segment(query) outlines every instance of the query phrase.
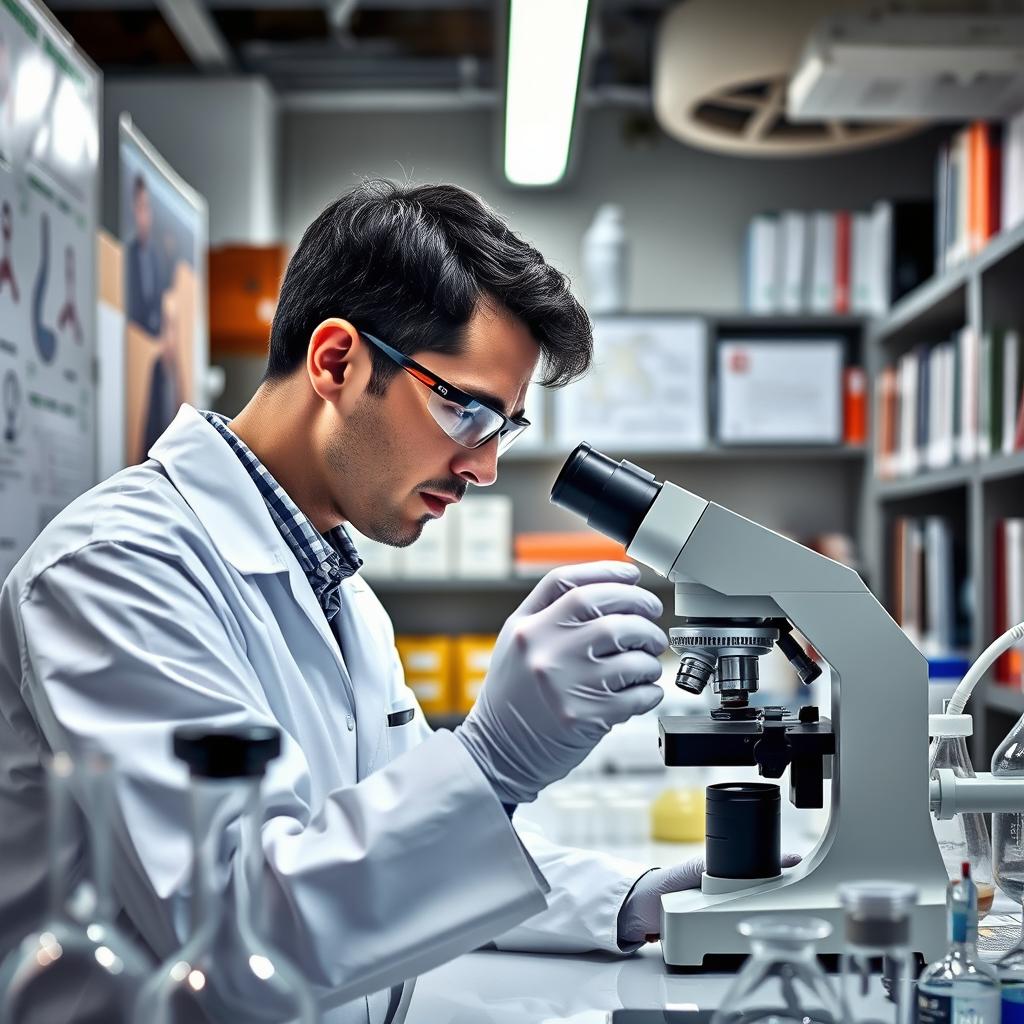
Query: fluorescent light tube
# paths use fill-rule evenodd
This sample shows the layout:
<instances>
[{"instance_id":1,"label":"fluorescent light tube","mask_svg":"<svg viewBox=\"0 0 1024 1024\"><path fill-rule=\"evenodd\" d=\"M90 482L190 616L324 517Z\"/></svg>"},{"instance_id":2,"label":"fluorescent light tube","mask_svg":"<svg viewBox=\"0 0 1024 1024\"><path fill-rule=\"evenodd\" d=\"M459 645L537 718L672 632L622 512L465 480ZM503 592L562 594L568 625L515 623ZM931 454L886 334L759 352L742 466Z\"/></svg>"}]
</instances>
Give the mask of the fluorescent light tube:
<instances>
[{"instance_id":1,"label":"fluorescent light tube","mask_svg":"<svg viewBox=\"0 0 1024 1024\"><path fill-rule=\"evenodd\" d=\"M554 184L563 177L567 167L581 63L588 0L510 0L505 119L505 173L510 182L520 185L538 186Z\"/></svg>"}]
</instances>

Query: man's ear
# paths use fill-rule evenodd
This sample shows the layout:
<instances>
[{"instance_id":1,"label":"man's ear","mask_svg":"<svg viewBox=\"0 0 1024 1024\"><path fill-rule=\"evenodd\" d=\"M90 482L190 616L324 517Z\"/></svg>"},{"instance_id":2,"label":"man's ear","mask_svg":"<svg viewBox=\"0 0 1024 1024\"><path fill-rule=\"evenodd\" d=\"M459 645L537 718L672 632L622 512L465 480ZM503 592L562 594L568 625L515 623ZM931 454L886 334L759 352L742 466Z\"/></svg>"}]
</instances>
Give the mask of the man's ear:
<instances>
[{"instance_id":1,"label":"man's ear","mask_svg":"<svg viewBox=\"0 0 1024 1024\"><path fill-rule=\"evenodd\" d=\"M307 351L306 369L313 389L323 400L336 404L343 389L360 392L369 380L369 358L357 331L348 321L338 318L330 318L320 323L312 332Z\"/></svg>"}]
</instances>

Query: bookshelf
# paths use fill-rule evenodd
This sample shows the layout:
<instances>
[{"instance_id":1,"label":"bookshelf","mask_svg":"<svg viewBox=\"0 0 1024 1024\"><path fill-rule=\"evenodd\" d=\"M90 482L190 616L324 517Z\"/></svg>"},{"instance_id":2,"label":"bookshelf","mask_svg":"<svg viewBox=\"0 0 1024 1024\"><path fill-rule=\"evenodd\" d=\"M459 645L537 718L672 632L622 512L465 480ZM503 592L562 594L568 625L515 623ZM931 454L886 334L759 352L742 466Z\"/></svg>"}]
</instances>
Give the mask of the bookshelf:
<instances>
[{"instance_id":1,"label":"bookshelf","mask_svg":"<svg viewBox=\"0 0 1024 1024\"><path fill-rule=\"evenodd\" d=\"M969 595L972 614L969 655L972 661L996 636L993 589L994 525L998 519L1024 515L1024 451L998 455L898 479L877 480L872 437L867 473L864 535L871 538L865 552L870 578L880 582L875 591L884 600L890 524L895 516L937 514L951 517L966 551ZM966 325L980 335L989 328L1024 328L1024 314L1019 283L1024 272L1024 224L991 239L984 249L966 261L922 284L894 306L888 315L868 325L865 363L872 386L880 369L920 343L941 342ZM972 751L977 769L986 769L993 749L1024 710L1024 693L999 685L989 677L979 684L968 708L974 711L975 733Z\"/></svg>"}]
</instances>

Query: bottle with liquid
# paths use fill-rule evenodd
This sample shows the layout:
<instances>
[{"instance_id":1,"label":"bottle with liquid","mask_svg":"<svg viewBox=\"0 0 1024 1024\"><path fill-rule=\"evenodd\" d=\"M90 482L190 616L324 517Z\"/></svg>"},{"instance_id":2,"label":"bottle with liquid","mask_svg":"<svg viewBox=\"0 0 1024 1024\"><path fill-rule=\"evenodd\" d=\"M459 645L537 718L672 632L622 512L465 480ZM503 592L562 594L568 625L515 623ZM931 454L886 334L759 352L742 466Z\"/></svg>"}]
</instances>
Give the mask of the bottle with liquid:
<instances>
[{"instance_id":1,"label":"bottle with liquid","mask_svg":"<svg viewBox=\"0 0 1024 1024\"><path fill-rule=\"evenodd\" d=\"M738 926L740 933L750 939L751 953L712 1018L711 1024L839 1024L843 1019L842 1006L817 960L817 943L831 934L831 925L818 918L761 916L743 920Z\"/></svg>"},{"instance_id":2,"label":"bottle with liquid","mask_svg":"<svg viewBox=\"0 0 1024 1024\"><path fill-rule=\"evenodd\" d=\"M993 875L995 884L1001 891L1018 905L1024 905L1024 812L995 812L992 817ZM993 776L999 778L1024 778L1024 715L1014 726L993 754L990 768Z\"/></svg>"},{"instance_id":3,"label":"bottle with liquid","mask_svg":"<svg viewBox=\"0 0 1024 1024\"><path fill-rule=\"evenodd\" d=\"M184 945L153 972L142 993L136 1010L136 1024L192 1024L197 1021L266 1021L317 1024L320 1015L312 990L296 966L262 934L259 923L259 892L265 867L261 837L260 785L268 763L280 753L280 731L271 727L243 727L228 729L184 725L174 731L174 753L189 766L192 809L193 859L191 894L191 931ZM240 851L234 868L228 871L220 856L228 832L234 836Z\"/></svg>"},{"instance_id":4,"label":"bottle with liquid","mask_svg":"<svg viewBox=\"0 0 1024 1024\"><path fill-rule=\"evenodd\" d=\"M844 884L839 890L839 900L845 911L845 947L841 962L840 992L847 1024L913 1024L915 1013L913 983L916 967L910 946L911 916L917 901L917 890L910 884L880 881Z\"/></svg>"},{"instance_id":5,"label":"bottle with liquid","mask_svg":"<svg viewBox=\"0 0 1024 1024\"><path fill-rule=\"evenodd\" d=\"M979 959L977 951L977 890L971 878L970 864L965 861L961 867L961 878L950 883L947 892L949 950L942 959L928 966L918 980L917 1010L919 1024L1000 1024L1000 984L995 969Z\"/></svg>"},{"instance_id":6,"label":"bottle with liquid","mask_svg":"<svg viewBox=\"0 0 1024 1024\"><path fill-rule=\"evenodd\" d=\"M970 861L972 882L977 886L979 920L984 919L991 909L995 889L993 881L992 847L984 814L963 812L946 821L932 815L932 822L938 844L950 881L960 879L960 866L965 861ZM942 714L929 715L929 731L931 738L929 753L929 778L938 769L951 769L958 778L974 778L975 774L966 743L973 732L973 719L969 714Z\"/></svg>"},{"instance_id":7,"label":"bottle with liquid","mask_svg":"<svg viewBox=\"0 0 1024 1024\"><path fill-rule=\"evenodd\" d=\"M48 851L49 910L38 929L23 939L8 955L0 968L0 1023L5 1024L53 1024L58 1021L73 1021L77 1024L130 1024L136 998L152 967L148 959L116 924L117 910L110 882L111 844L110 814L113 782L109 760L96 752L84 755L78 766L66 752L55 752L48 767ZM80 861L75 842L82 822L72 789L79 791L86 812L84 819L92 865L91 879L80 878L73 865Z\"/></svg>"}]
</instances>

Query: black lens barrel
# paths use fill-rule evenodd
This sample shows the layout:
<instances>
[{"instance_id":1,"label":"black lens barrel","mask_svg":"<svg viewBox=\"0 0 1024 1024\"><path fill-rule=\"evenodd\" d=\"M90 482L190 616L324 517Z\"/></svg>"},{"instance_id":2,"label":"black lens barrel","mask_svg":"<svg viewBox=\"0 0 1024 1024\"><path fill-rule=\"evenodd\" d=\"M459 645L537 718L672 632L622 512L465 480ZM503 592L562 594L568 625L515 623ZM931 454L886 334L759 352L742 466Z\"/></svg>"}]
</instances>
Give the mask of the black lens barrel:
<instances>
[{"instance_id":1,"label":"black lens barrel","mask_svg":"<svg viewBox=\"0 0 1024 1024\"><path fill-rule=\"evenodd\" d=\"M780 789L777 785L762 783L724 783L706 787L706 867L709 875L720 878L741 879L775 878L781 871L780 811L781 807Z\"/></svg>"},{"instance_id":2,"label":"black lens barrel","mask_svg":"<svg viewBox=\"0 0 1024 1024\"><path fill-rule=\"evenodd\" d=\"M640 525L660 491L661 485L652 474L624 460L617 462L583 442L566 460L552 488L551 497L552 503L584 518L591 527L627 546L631 543Z\"/></svg>"}]
</instances>

